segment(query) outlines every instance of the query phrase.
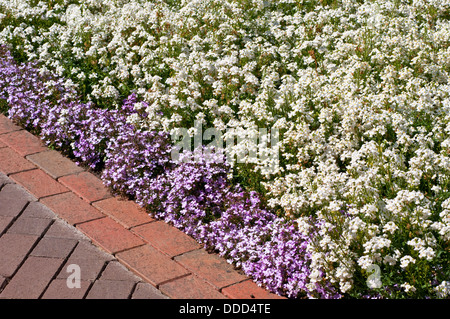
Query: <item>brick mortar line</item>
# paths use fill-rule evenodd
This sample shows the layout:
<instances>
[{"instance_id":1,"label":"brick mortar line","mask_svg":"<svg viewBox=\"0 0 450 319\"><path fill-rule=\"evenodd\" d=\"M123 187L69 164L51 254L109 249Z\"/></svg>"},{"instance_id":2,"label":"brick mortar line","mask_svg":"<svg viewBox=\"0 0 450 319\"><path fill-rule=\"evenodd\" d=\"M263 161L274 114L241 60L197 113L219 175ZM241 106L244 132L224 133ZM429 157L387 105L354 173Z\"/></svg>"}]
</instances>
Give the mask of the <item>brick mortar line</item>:
<instances>
[{"instance_id":1,"label":"brick mortar line","mask_svg":"<svg viewBox=\"0 0 450 319\"><path fill-rule=\"evenodd\" d=\"M140 223L139 223L128 228L127 228L128 230L133 232L134 233L138 236L142 236L140 235L136 233L135 233L133 229L137 227L145 225L154 223L158 221L158 220L155 219L155 220L148 221ZM112 218L116 220L117 220L116 218L112 217L110 218Z\"/></svg>"},{"instance_id":2,"label":"brick mortar line","mask_svg":"<svg viewBox=\"0 0 450 319\"><path fill-rule=\"evenodd\" d=\"M9 224L3 231L2 235L8 232L8 231L13 225L20 217L27 208L29 206L30 202L27 202L20 212L15 216L13 216L13 217ZM2 191L2 189L7 185L3 185L3 187L0 187L0 191ZM39 236L37 241L41 240ZM44 230L47 231L48 229Z\"/></svg>"},{"instance_id":3,"label":"brick mortar line","mask_svg":"<svg viewBox=\"0 0 450 319\"><path fill-rule=\"evenodd\" d=\"M117 256L116 255L133 249L141 247L146 245L150 245L152 244L148 242L144 242L144 243L131 247L130 247L115 251L114 253L109 253L112 255L117 258Z\"/></svg>"},{"instance_id":4,"label":"brick mortar line","mask_svg":"<svg viewBox=\"0 0 450 319\"><path fill-rule=\"evenodd\" d=\"M79 225L80 225L94 221L108 217L106 216L108 215L103 215L105 216L98 217L84 221L78 222L73 223L72 226L76 227L78 230L84 234L84 233L80 228L79 230ZM89 237L86 233L85 235Z\"/></svg>"},{"instance_id":5,"label":"brick mortar line","mask_svg":"<svg viewBox=\"0 0 450 319\"><path fill-rule=\"evenodd\" d=\"M135 282L133 285L132 289L131 290L126 299L131 299L133 295L136 290L139 283L140 282Z\"/></svg>"},{"instance_id":6,"label":"brick mortar line","mask_svg":"<svg viewBox=\"0 0 450 319\"><path fill-rule=\"evenodd\" d=\"M109 263L109 261L105 261L102 266L102 267L93 280L89 280L89 285L86 290L84 294L82 299L85 299L88 295L92 289L96 281L100 280L101 276L107 267ZM97 245L94 246L98 247Z\"/></svg>"},{"instance_id":7,"label":"brick mortar line","mask_svg":"<svg viewBox=\"0 0 450 319\"><path fill-rule=\"evenodd\" d=\"M66 191L65 191L49 195L45 195L40 197L37 197L37 201L41 202L42 199L45 199L52 196L59 195L71 192L70 190ZM32 194L35 196L38 196L34 194Z\"/></svg>"},{"instance_id":8,"label":"brick mortar line","mask_svg":"<svg viewBox=\"0 0 450 319\"><path fill-rule=\"evenodd\" d=\"M0 136L6 135L14 132L24 131L26 129L22 129L21 127L21 129L9 131L7 132L0 132Z\"/></svg>"},{"instance_id":9,"label":"brick mortar line","mask_svg":"<svg viewBox=\"0 0 450 319\"><path fill-rule=\"evenodd\" d=\"M168 279L164 281L163 281L156 285L156 288L160 289L162 285L164 285L171 282L184 278L190 276L195 276L199 277L199 276L190 272L190 273L185 274L171 278L172 279ZM208 282L203 279L202 280L209 284Z\"/></svg>"},{"instance_id":10,"label":"brick mortar line","mask_svg":"<svg viewBox=\"0 0 450 319\"><path fill-rule=\"evenodd\" d=\"M12 175L19 173L30 171L37 169L39 169L39 167L35 164L27 159L28 154L26 157L25 155L25 157L20 154L14 149L9 146L10 145L4 144L4 146L1 146L0 144L0 149L4 149L6 148L10 150L16 154L20 157L26 160L35 167L31 168L27 168L19 169L13 172L8 173L4 172L5 175L9 177ZM0 134L0 136L3 135L8 134L6 133L2 133L4 134ZM1 140L0 142L1 144Z\"/></svg>"},{"instance_id":11,"label":"brick mortar line","mask_svg":"<svg viewBox=\"0 0 450 319\"><path fill-rule=\"evenodd\" d=\"M40 168L36 167L34 168L26 169L22 169L11 173L5 174L7 173L3 173L7 176L10 177L13 175L20 173L32 171ZM15 181L14 181L14 182L18 183ZM45 197L47 197L46 195Z\"/></svg>"},{"instance_id":12,"label":"brick mortar line","mask_svg":"<svg viewBox=\"0 0 450 319\"><path fill-rule=\"evenodd\" d=\"M15 172L8 175L14 182L20 185L29 191L32 195L36 197L37 201L51 196L58 195L70 192L72 191L54 179L42 169L36 166L36 168L22 171ZM59 190L50 194L39 194L30 189L20 181L17 178L18 175L22 175L25 173L29 173L31 172L40 172L49 177L59 186L64 188L67 190ZM28 161L25 157L21 157L26 160L31 163L32 162Z\"/></svg>"},{"instance_id":13,"label":"brick mortar line","mask_svg":"<svg viewBox=\"0 0 450 319\"><path fill-rule=\"evenodd\" d=\"M58 195L66 193L71 193L85 202L92 208L99 212L103 216L71 224L78 229L80 225L108 217L115 222L127 232L138 238L144 242L143 244L127 248L122 249L111 254L117 258L117 254L143 246L148 245L167 256L172 261L187 271L188 273L166 280L156 285L156 289L160 286L188 276L195 276L213 288L225 297L230 298L223 293L223 289L252 279L244 274L246 278L235 281L219 288L202 275L192 270L187 266L174 258L196 250L204 250L203 247L194 248L187 250L175 255L171 255L134 230L136 227L157 222L158 220L153 218L149 221L136 224L130 227L125 227L122 221L116 217L105 213L93 204L107 199L109 197L92 201L88 201L75 192L72 188L62 184L59 180L64 177L80 174L81 173L72 173L54 178L42 168L27 157L50 151L48 147L44 145L47 149L24 155L19 154L15 149L6 143L2 143L8 148L12 150L35 167L34 169L28 169L11 173L8 176L20 173L35 170L39 170L63 187L67 188L67 191L60 192L53 194L40 197L31 190L21 184L21 186L25 188L36 197L39 202L44 198ZM96 239L87 233L83 232L92 242L96 247L106 250L96 243ZM0 137L13 132L23 131L25 129L14 129L9 132L0 133ZM120 263L138 274L139 270L132 266ZM82 172L92 173L80 166L77 166L82 168ZM243 275L239 271L233 268L233 271L240 275ZM103 185L103 189L110 191L107 187ZM34 137L42 142L40 138L33 135ZM141 278L146 282L149 280ZM148 215L151 216L148 212L144 212ZM183 235L193 238L186 234ZM16 183L20 184L15 180ZM60 215L55 212L55 214ZM63 220L64 218L60 216Z\"/></svg>"},{"instance_id":14,"label":"brick mortar line","mask_svg":"<svg viewBox=\"0 0 450 319\"><path fill-rule=\"evenodd\" d=\"M248 277L246 278L245 278L234 283L233 283L226 285L223 286L219 289L218 289L223 295L223 292L222 291L227 288L231 287L237 284L239 284L245 282L249 280L250 280L252 279Z\"/></svg>"},{"instance_id":15,"label":"brick mortar line","mask_svg":"<svg viewBox=\"0 0 450 319\"><path fill-rule=\"evenodd\" d=\"M182 255L199 249L203 249L203 247L189 249L177 254L172 255L168 253L157 245L156 245L150 241L149 241L141 234L134 231L134 228L141 226L158 222L158 220L154 220L149 222L137 225L129 228L128 230L132 233L148 243L149 244L154 248L168 257L185 268L187 269L187 268L177 261L176 262L175 258ZM186 234L185 235L191 237L189 238L193 238ZM172 227L174 226L168 225ZM176 230L177 228L174 227ZM134 248L129 248L132 249Z\"/></svg>"}]
</instances>

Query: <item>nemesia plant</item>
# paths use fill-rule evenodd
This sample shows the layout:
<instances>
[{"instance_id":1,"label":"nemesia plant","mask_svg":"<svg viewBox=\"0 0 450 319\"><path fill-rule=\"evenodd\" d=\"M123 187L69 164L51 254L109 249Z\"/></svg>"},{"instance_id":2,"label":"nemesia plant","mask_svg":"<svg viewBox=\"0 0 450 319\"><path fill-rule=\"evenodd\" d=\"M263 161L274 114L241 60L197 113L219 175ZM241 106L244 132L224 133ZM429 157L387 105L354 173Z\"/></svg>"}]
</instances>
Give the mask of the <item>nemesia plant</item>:
<instances>
[{"instance_id":1,"label":"nemesia plant","mask_svg":"<svg viewBox=\"0 0 450 319\"><path fill-rule=\"evenodd\" d=\"M257 184L269 212L300 231L299 236L307 241L305 253L295 253L310 258L308 277L299 287L305 287L310 296L327 286L331 296L403 298L408 297L446 298L449 291L449 248L450 104L448 79L450 55L450 2L440 0L405 1L401 0L273 0L117 1L105 0L40 2L0 0L0 42L9 46L17 62L34 61L41 74L62 76L57 84L44 77L33 94L13 74L26 74L29 63L4 68L3 88L7 80L17 84L7 86L11 117L14 111L27 127L34 127L52 117L54 123L71 122L65 142L95 167L104 165L107 144L100 142L98 150L85 146L76 131L80 127L91 126L93 132L83 132L85 141L109 141L110 123L101 128L104 114L134 128L129 132L137 132L136 145L150 144L156 130L168 136L180 127L192 127L195 120L223 131L229 128L243 128L239 132L258 132L257 128L277 128L281 134L276 148L280 160L272 171L266 171L266 161L249 158L243 163L228 162L230 174L250 189ZM72 92L80 92L80 99L66 98L81 108L48 111L50 100L58 100L57 87ZM118 111L132 92L136 95L135 112L125 118L112 116L110 111ZM241 134L233 148L234 153L245 152L253 136ZM172 164L168 172L158 176L161 189L169 195ZM381 285L368 286L367 281L374 266L379 267ZM144 167L162 167L171 161L153 165L149 156L130 161ZM127 160L110 160L110 175ZM276 226L268 237L277 238L285 226ZM94 105L101 108L88 117L83 117ZM201 172L202 168L184 163L186 169ZM117 144L132 152L125 139ZM115 188L130 189L120 183L120 173ZM52 125L48 125L44 134L52 135ZM150 172L146 184L157 177ZM222 218L229 207L222 204ZM278 285L278 291L288 291Z\"/></svg>"}]
</instances>

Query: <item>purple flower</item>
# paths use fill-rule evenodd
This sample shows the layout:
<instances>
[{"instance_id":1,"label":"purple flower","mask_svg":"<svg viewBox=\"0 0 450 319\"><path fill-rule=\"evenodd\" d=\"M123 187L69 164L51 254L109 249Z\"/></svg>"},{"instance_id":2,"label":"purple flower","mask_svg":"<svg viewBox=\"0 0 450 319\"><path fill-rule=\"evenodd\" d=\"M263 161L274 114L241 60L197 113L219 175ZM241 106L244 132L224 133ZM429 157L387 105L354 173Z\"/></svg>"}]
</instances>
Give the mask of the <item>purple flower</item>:
<instances>
[{"instance_id":1,"label":"purple flower","mask_svg":"<svg viewBox=\"0 0 450 319\"><path fill-rule=\"evenodd\" d=\"M116 193L126 195L134 198L143 196L143 193L147 193L144 186L169 167L170 146L167 134L162 132L144 131L135 129L131 126L126 126L115 136L111 138L107 145L105 152L106 159L102 177L106 185L110 186Z\"/></svg>"},{"instance_id":2,"label":"purple flower","mask_svg":"<svg viewBox=\"0 0 450 319\"><path fill-rule=\"evenodd\" d=\"M225 205L226 209L220 218L208 224L202 226L200 233L195 237L200 241L240 267L258 283L265 286L269 290L275 293L293 298L305 295L309 272L308 264L309 256L306 250L308 239L297 230L293 224L277 217L271 212L263 208L257 193L253 192L245 192L237 188L235 192L227 197Z\"/></svg>"}]
</instances>

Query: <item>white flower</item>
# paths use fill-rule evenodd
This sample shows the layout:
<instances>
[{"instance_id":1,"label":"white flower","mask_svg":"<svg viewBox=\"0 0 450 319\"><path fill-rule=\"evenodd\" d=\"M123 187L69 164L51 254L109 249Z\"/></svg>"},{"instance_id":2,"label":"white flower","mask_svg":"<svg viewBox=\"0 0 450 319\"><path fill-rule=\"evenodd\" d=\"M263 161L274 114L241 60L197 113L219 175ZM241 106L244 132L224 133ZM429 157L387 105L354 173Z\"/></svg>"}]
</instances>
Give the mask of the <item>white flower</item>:
<instances>
[{"instance_id":1,"label":"white flower","mask_svg":"<svg viewBox=\"0 0 450 319\"><path fill-rule=\"evenodd\" d=\"M66 22L69 26L73 26L77 24L80 19L81 15L81 10L79 6L74 4L72 4L68 6L66 10Z\"/></svg>"},{"instance_id":2,"label":"white flower","mask_svg":"<svg viewBox=\"0 0 450 319\"><path fill-rule=\"evenodd\" d=\"M340 283L340 289L342 293L344 293L351 289L352 287L352 283L347 281L348 282L344 282Z\"/></svg>"},{"instance_id":3,"label":"white flower","mask_svg":"<svg viewBox=\"0 0 450 319\"><path fill-rule=\"evenodd\" d=\"M366 255L360 257L357 262L359 266L363 269L367 269L369 266L373 264L372 258Z\"/></svg>"},{"instance_id":4,"label":"white flower","mask_svg":"<svg viewBox=\"0 0 450 319\"><path fill-rule=\"evenodd\" d=\"M415 237L407 242L408 245L413 246L415 250L419 250L423 248L425 244L425 241L422 239L418 237Z\"/></svg>"},{"instance_id":5,"label":"white flower","mask_svg":"<svg viewBox=\"0 0 450 319\"><path fill-rule=\"evenodd\" d=\"M139 123L140 118L139 118L138 114L134 113L130 115L129 115L126 120L127 123L131 123L134 124Z\"/></svg>"},{"instance_id":6,"label":"white flower","mask_svg":"<svg viewBox=\"0 0 450 319\"><path fill-rule=\"evenodd\" d=\"M305 60L304 58L304 62L307 64L310 64L315 62L314 58L312 56L308 56Z\"/></svg>"},{"instance_id":7,"label":"white flower","mask_svg":"<svg viewBox=\"0 0 450 319\"><path fill-rule=\"evenodd\" d=\"M441 284L434 288L435 292L436 291L438 298L445 298L449 296L450 294L450 281L443 281Z\"/></svg>"},{"instance_id":8,"label":"white flower","mask_svg":"<svg viewBox=\"0 0 450 319\"><path fill-rule=\"evenodd\" d=\"M383 227L383 231L386 232L391 233L389 234L394 234L394 233L398 228L396 224L392 221L390 221L386 223Z\"/></svg>"},{"instance_id":9,"label":"white flower","mask_svg":"<svg viewBox=\"0 0 450 319\"><path fill-rule=\"evenodd\" d=\"M408 283L406 282L400 285L404 290L405 288L405 292L415 292L416 290L416 288Z\"/></svg>"},{"instance_id":10,"label":"white flower","mask_svg":"<svg viewBox=\"0 0 450 319\"><path fill-rule=\"evenodd\" d=\"M386 248L390 247L392 241L386 238L377 236L372 238L368 241L363 244L363 245L365 249L364 253L376 252L386 247Z\"/></svg>"},{"instance_id":11,"label":"white flower","mask_svg":"<svg viewBox=\"0 0 450 319\"><path fill-rule=\"evenodd\" d=\"M400 260L400 267L402 268L406 268L411 263L415 263L415 259L408 255L403 257Z\"/></svg>"},{"instance_id":12,"label":"white flower","mask_svg":"<svg viewBox=\"0 0 450 319\"><path fill-rule=\"evenodd\" d=\"M429 261L433 260L433 259L435 256L435 252L431 247L427 247L419 250L419 258L424 258Z\"/></svg>"},{"instance_id":13,"label":"white flower","mask_svg":"<svg viewBox=\"0 0 450 319\"><path fill-rule=\"evenodd\" d=\"M383 258L383 262L386 264L391 265L389 266L394 266L396 264L397 260L394 256L387 255Z\"/></svg>"}]
</instances>

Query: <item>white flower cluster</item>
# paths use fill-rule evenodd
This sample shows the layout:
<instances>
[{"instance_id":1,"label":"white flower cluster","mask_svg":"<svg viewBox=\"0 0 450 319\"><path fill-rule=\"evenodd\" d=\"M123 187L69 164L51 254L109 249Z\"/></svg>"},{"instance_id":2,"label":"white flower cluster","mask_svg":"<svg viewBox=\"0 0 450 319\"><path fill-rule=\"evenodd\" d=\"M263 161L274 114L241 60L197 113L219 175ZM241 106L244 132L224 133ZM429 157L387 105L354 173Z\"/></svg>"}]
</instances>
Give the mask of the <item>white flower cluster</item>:
<instances>
[{"instance_id":1,"label":"white flower cluster","mask_svg":"<svg viewBox=\"0 0 450 319\"><path fill-rule=\"evenodd\" d=\"M277 128L280 134L276 147L280 159L273 170L265 171L265 160L248 162L253 171L262 173L270 206L283 209L287 218L299 218L299 224L305 232L316 228L306 223L303 217L314 215L318 218L317 240L308 247L313 257L310 289L323 279L335 284L345 294L355 286L355 272L363 272L371 265L382 265L381 270L394 269L407 277L412 276L411 267L434 262L442 250L447 250L450 239L450 0L370 0L198 0L186 1L103 0L43 2L33 6L29 0L0 0L0 24L10 15L31 23L4 25L0 33L0 43L12 43L30 59L39 61L44 69L51 69L71 78L68 84L85 91L87 99L105 105L115 105L132 91L148 103L146 119L129 119L151 127L171 131L188 126L199 120L219 130L234 128L239 136L234 151L237 155L251 147L259 128ZM414 292L409 280L402 287L408 292ZM40 29L30 21L46 21ZM439 291L449 290L443 281Z\"/></svg>"}]
</instances>

